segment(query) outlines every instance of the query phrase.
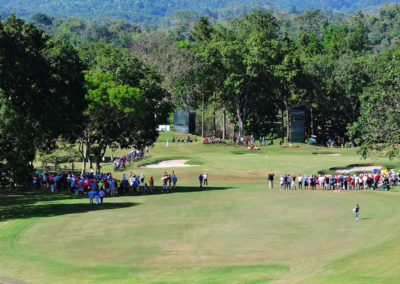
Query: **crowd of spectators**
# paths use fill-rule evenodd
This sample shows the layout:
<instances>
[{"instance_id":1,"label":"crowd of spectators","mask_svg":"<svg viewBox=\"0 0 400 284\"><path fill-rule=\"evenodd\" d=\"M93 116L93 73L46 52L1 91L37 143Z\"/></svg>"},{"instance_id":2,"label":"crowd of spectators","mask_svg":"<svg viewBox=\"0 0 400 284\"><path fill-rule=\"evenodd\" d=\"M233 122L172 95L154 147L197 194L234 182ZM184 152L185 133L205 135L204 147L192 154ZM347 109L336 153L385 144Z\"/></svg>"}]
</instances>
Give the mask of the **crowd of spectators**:
<instances>
[{"instance_id":1,"label":"crowd of spectators","mask_svg":"<svg viewBox=\"0 0 400 284\"><path fill-rule=\"evenodd\" d=\"M300 190L304 189L317 190L333 190L337 191L344 190L351 190L368 189L377 190L375 189L390 190L390 186L396 186L400 185L400 173L396 173L392 172L383 173L379 172L355 174L320 175L289 175L289 174L280 176L279 180L280 190ZM271 180L271 174L267 175L270 182ZM271 188L271 182L270 183Z\"/></svg>"}]
</instances>

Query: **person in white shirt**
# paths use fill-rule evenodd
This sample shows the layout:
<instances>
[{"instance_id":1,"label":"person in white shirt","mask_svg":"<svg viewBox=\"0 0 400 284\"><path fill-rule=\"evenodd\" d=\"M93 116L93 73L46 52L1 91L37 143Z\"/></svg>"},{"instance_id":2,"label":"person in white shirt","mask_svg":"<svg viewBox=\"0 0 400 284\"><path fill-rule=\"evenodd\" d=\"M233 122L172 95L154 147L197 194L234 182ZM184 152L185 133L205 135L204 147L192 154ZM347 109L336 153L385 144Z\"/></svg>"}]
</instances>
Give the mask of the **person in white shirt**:
<instances>
[{"instance_id":1,"label":"person in white shirt","mask_svg":"<svg viewBox=\"0 0 400 284\"><path fill-rule=\"evenodd\" d=\"M320 174L319 181L319 189L325 189L325 177L321 175Z\"/></svg>"},{"instance_id":2,"label":"person in white shirt","mask_svg":"<svg viewBox=\"0 0 400 284\"><path fill-rule=\"evenodd\" d=\"M208 185L208 176L206 172L203 174L203 185Z\"/></svg>"},{"instance_id":3,"label":"person in white shirt","mask_svg":"<svg viewBox=\"0 0 400 284\"><path fill-rule=\"evenodd\" d=\"M363 188L366 189L367 189L367 184L368 176L366 175L364 175L362 181L363 179Z\"/></svg>"},{"instance_id":4,"label":"person in white shirt","mask_svg":"<svg viewBox=\"0 0 400 284\"><path fill-rule=\"evenodd\" d=\"M302 190L303 180L303 178L300 174L298 177L298 186L299 190Z\"/></svg>"}]
</instances>

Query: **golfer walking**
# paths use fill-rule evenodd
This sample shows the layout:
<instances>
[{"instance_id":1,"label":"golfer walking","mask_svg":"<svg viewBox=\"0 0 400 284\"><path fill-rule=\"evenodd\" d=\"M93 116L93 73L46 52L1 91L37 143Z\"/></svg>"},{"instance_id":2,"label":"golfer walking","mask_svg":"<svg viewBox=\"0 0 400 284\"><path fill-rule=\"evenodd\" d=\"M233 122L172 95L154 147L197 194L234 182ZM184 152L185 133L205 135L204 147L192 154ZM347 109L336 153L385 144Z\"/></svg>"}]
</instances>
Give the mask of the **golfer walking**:
<instances>
[{"instance_id":1,"label":"golfer walking","mask_svg":"<svg viewBox=\"0 0 400 284\"><path fill-rule=\"evenodd\" d=\"M354 209L353 210L355 213L355 219L358 220L359 220L359 212L360 208L358 204L356 204Z\"/></svg>"}]
</instances>

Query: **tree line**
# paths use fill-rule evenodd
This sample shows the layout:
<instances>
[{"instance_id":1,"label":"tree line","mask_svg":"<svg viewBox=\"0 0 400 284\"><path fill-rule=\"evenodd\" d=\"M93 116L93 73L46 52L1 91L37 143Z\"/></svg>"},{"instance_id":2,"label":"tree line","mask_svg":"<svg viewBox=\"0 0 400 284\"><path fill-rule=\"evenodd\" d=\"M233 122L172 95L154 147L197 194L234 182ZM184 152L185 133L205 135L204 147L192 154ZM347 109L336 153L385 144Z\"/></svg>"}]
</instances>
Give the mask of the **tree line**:
<instances>
[{"instance_id":1,"label":"tree line","mask_svg":"<svg viewBox=\"0 0 400 284\"><path fill-rule=\"evenodd\" d=\"M180 28L170 30L146 29L125 21L93 23L74 18L60 21L38 14L35 23L26 23L12 15L0 23L0 138L0 170L3 179L11 176L22 179L30 168L37 152L48 153L57 148L57 141L76 143L84 166L100 170L100 161L108 147L142 147L152 144L157 137L156 126L166 122L173 109L179 108L198 112L201 120L197 128L198 134L205 136L214 133L228 139L227 124L234 125L234 134L290 138L290 111L298 108L306 112L306 136L316 135L321 143L330 139L340 145L359 145L364 156L372 150L390 149L386 153L392 157L399 155L398 81L400 70L398 63L400 49L394 31L400 16L398 5L383 7L378 14L357 13L348 18L330 19L318 9L284 19L270 11L255 10L248 15L220 23L206 16L180 23ZM381 27L380 40L373 40L374 27ZM223 122L218 124L220 114ZM211 127L206 127L207 118Z\"/></svg>"},{"instance_id":2,"label":"tree line","mask_svg":"<svg viewBox=\"0 0 400 284\"><path fill-rule=\"evenodd\" d=\"M34 25L12 15L0 24L0 126L0 181L7 181L11 178L22 182L33 168L32 163L37 153L49 153L58 147L61 140L78 146L84 165L82 170L86 171L86 163L100 171L100 162L107 147L135 147L142 148L153 143L157 137L156 126L165 121L171 109L168 94L161 86L161 79L159 75L128 52L113 45L97 44L85 44L75 47L65 40L53 40Z\"/></svg>"},{"instance_id":3,"label":"tree line","mask_svg":"<svg viewBox=\"0 0 400 284\"><path fill-rule=\"evenodd\" d=\"M64 19L65 15L79 17L96 21L104 19L121 19L121 18L147 26L158 25L163 25L170 21L170 16L176 14L187 11L201 15L206 15L214 18L219 21L234 18L241 17L245 13L249 13L253 9L273 9L277 12L283 12L293 14L300 13L308 9L324 9L332 13L344 13L353 12L358 10L369 11L375 11L384 3L393 3L397 0L340 0L336 1L322 0L274 0L270 1L260 0L205 0L201 1L187 0L172 1L168 0L100 0L85 1L75 0L1 0L0 13L7 16L11 13L15 13L22 17L29 17L38 12L50 14Z\"/></svg>"}]
</instances>

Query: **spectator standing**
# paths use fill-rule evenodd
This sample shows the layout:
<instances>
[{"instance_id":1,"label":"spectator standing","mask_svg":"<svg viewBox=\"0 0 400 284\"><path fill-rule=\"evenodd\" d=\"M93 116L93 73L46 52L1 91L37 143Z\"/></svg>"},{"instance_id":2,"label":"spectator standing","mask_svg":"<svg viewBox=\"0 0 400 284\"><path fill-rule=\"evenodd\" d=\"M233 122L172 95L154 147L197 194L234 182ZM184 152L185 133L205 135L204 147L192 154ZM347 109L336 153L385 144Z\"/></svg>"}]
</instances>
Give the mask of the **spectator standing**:
<instances>
[{"instance_id":1,"label":"spectator standing","mask_svg":"<svg viewBox=\"0 0 400 284\"><path fill-rule=\"evenodd\" d=\"M101 189L99 193L100 201L102 205L103 203L103 199L105 195L105 193L103 189Z\"/></svg>"},{"instance_id":2,"label":"spectator standing","mask_svg":"<svg viewBox=\"0 0 400 284\"><path fill-rule=\"evenodd\" d=\"M93 203L93 199L95 195L95 194L93 190L93 188L88 194L88 195L90 202L91 206Z\"/></svg>"},{"instance_id":3,"label":"spectator standing","mask_svg":"<svg viewBox=\"0 0 400 284\"><path fill-rule=\"evenodd\" d=\"M203 180L204 178L202 174L200 173L199 177L200 187L201 189L203 186Z\"/></svg>"},{"instance_id":4,"label":"spectator standing","mask_svg":"<svg viewBox=\"0 0 400 284\"><path fill-rule=\"evenodd\" d=\"M172 179L171 175L168 175L168 179L167 177L168 183L168 189L171 190L172 186Z\"/></svg>"},{"instance_id":5,"label":"spectator standing","mask_svg":"<svg viewBox=\"0 0 400 284\"><path fill-rule=\"evenodd\" d=\"M292 177L292 181L291 188L292 190L296 190L296 177L294 174Z\"/></svg>"},{"instance_id":6,"label":"spectator standing","mask_svg":"<svg viewBox=\"0 0 400 284\"><path fill-rule=\"evenodd\" d=\"M173 184L173 187L175 190L176 186L178 179L174 173L172 180Z\"/></svg>"},{"instance_id":7,"label":"spectator standing","mask_svg":"<svg viewBox=\"0 0 400 284\"><path fill-rule=\"evenodd\" d=\"M269 173L268 174L269 188L272 189L273 189L273 183L274 177L274 173L271 172Z\"/></svg>"},{"instance_id":8,"label":"spectator standing","mask_svg":"<svg viewBox=\"0 0 400 284\"><path fill-rule=\"evenodd\" d=\"M299 190L302 190L303 180L303 178L300 174L298 177L298 186Z\"/></svg>"},{"instance_id":9,"label":"spectator standing","mask_svg":"<svg viewBox=\"0 0 400 284\"><path fill-rule=\"evenodd\" d=\"M99 191L97 188L94 193L96 204L99 204Z\"/></svg>"},{"instance_id":10,"label":"spectator standing","mask_svg":"<svg viewBox=\"0 0 400 284\"><path fill-rule=\"evenodd\" d=\"M167 185L168 181L168 174L167 176L166 172L162 178L163 182L163 188L162 192L164 192L164 189L167 193L168 191L168 183Z\"/></svg>"},{"instance_id":11,"label":"spectator standing","mask_svg":"<svg viewBox=\"0 0 400 284\"><path fill-rule=\"evenodd\" d=\"M150 179L150 191L153 192L154 188L154 180L152 176Z\"/></svg>"},{"instance_id":12,"label":"spectator standing","mask_svg":"<svg viewBox=\"0 0 400 284\"><path fill-rule=\"evenodd\" d=\"M208 176L206 172L205 172L203 176L203 185L208 185Z\"/></svg>"}]
</instances>

